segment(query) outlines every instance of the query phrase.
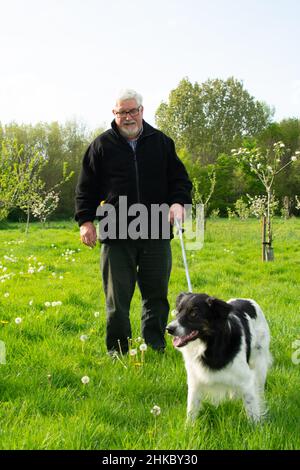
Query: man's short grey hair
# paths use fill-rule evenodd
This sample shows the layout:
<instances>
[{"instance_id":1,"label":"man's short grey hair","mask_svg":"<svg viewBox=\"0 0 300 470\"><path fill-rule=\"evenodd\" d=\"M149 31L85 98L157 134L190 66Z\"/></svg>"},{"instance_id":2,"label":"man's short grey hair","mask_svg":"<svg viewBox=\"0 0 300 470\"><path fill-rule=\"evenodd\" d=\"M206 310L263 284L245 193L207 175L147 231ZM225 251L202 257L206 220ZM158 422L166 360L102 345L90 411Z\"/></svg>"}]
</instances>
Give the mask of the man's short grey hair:
<instances>
[{"instance_id":1,"label":"man's short grey hair","mask_svg":"<svg viewBox=\"0 0 300 470\"><path fill-rule=\"evenodd\" d=\"M141 106L143 102L143 97L133 89L121 89L117 96L116 102L121 101L123 101L131 99L135 99L137 103L138 106Z\"/></svg>"}]
</instances>

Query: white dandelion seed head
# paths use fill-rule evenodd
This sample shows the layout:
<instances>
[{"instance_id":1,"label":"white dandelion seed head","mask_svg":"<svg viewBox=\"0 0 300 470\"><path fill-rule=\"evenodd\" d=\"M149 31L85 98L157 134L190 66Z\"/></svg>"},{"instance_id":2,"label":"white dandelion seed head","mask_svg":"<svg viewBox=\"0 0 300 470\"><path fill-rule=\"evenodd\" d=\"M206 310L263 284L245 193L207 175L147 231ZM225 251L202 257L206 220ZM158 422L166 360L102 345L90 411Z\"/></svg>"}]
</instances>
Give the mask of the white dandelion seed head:
<instances>
[{"instance_id":1,"label":"white dandelion seed head","mask_svg":"<svg viewBox=\"0 0 300 470\"><path fill-rule=\"evenodd\" d=\"M291 161L297 161L297 156L295 155L291 157Z\"/></svg>"},{"instance_id":2,"label":"white dandelion seed head","mask_svg":"<svg viewBox=\"0 0 300 470\"><path fill-rule=\"evenodd\" d=\"M88 340L88 336L86 335L81 335L80 338L81 341L84 342Z\"/></svg>"},{"instance_id":3,"label":"white dandelion seed head","mask_svg":"<svg viewBox=\"0 0 300 470\"><path fill-rule=\"evenodd\" d=\"M22 318L18 317L15 319L15 323L18 324L20 324L22 322Z\"/></svg>"},{"instance_id":4,"label":"white dandelion seed head","mask_svg":"<svg viewBox=\"0 0 300 470\"><path fill-rule=\"evenodd\" d=\"M137 349L131 349L129 352L130 356L134 356L137 355Z\"/></svg>"},{"instance_id":5,"label":"white dandelion seed head","mask_svg":"<svg viewBox=\"0 0 300 470\"><path fill-rule=\"evenodd\" d=\"M90 382L90 378L88 376L84 376L81 378L81 382L84 384L88 384Z\"/></svg>"},{"instance_id":6,"label":"white dandelion seed head","mask_svg":"<svg viewBox=\"0 0 300 470\"><path fill-rule=\"evenodd\" d=\"M146 351L147 349L147 344L143 343L142 343L139 348L141 352L142 351Z\"/></svg>"},{"instance_id":7,"label":"white dandelion seed head","mask_svg":"<svg viewBox=\"0 0 300 470\"><path fill-rule=\"evenodd\" d=\"M7 291L4 295L5 298L9 297L9 295L10 295Z\"/></svg>"},{"instance_id":8,"label":"white dandelion seed head","mask_svg":"<svg viewBox=\"0 0 300 470\"><path fill-rule=\"evenodd\" d=\"M173 309L171 312L171 316L174 317L176 317L177 313L178 313L176 309Z\"/></svg>"},{"instance_id":9,"label":"white dandelion seed head","mask_svg":"<svg viewBox=\"0 0 300 470\"><path fill-rule=\"evenodd\" d=\"M158 406L156 405L155 404L151 410L151 413L155 416L159 416L161 413L161 408Z\"/></svg>"},{"instance_id":10,"label":"white dandelion seed head","mask_svg":"<svg viewBox=\"0 0 300 470\"><path fill-rule=\"evenodd\" d=\"M100 312L94 312L94 317L97 318L100 316Z\"/></svg>"}]
</instances>

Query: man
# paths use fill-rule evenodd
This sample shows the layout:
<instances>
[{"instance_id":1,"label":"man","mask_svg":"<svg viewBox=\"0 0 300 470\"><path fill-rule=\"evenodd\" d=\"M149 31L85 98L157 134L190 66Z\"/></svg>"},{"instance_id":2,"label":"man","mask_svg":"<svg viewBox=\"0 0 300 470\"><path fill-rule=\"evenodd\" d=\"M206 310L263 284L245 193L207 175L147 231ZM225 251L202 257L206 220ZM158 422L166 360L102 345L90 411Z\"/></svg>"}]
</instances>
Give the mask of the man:
<instances>
[{"instance_id":1,"label":"man","mask_svg":"<svg viewBox=\"0 0 300 470\"><path fill-rule=\"evenodd\" d=\"M130 304L137 281L142 297L142 336L147 344L156 350L163 351L165 347L165 331L169 310L169 304L167 299L168 285L171 269L171 254L170 241L175 217L182 221L184 217L184 204L190 204L192 186L184 166L177 156L173 141L164 134L151 126L143 120L142 97L133 90L124 90L119 96L113 109L114 119L109 130L100 135L93 141L84 155L82 168L76 191L76 219L80 226L81 241L88 246L95 247L97 238L96 231L93 223L99 203L111 204L115 217L113 234L104 238L102 229L101 266L103 284L106 298L107 320L106 343L109 354L121 349L124 354L128 351L128 340L131 336L131 328L129 314ZM147 221L148 235L142 230L139 236L130 236L130 229L125 237L120 235L120 224L125 212L121 207L121 197L126 198L128 208L132 208L134 204L140 204L147 209ZM168 235L159 224L158 236L151 236L150 226L154 224L151 210L161 204L168 204L167 222L169 229Z\"/></svg>"}]
</instances>

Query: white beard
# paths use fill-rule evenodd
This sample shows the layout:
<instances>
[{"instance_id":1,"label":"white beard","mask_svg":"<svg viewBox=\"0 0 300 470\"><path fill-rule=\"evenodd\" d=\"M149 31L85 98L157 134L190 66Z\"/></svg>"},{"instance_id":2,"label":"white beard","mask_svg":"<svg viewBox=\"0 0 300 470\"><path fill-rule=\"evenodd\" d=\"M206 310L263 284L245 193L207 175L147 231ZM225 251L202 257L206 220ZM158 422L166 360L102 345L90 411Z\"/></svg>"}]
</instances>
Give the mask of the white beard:
<instances>
[{"instance_id":1,"label":"white beard","mask_svg":"<svg viewBox=\"0 0 300 470\"><path fill-rule=\"evenodd\" d=\"M139 134L140 129L139 129L137 124L135 122L134 124L136 125L130 124L132 125L124 124L119 128L122 135L127 138L133 138Z\"/></svg>"}]
</instances>

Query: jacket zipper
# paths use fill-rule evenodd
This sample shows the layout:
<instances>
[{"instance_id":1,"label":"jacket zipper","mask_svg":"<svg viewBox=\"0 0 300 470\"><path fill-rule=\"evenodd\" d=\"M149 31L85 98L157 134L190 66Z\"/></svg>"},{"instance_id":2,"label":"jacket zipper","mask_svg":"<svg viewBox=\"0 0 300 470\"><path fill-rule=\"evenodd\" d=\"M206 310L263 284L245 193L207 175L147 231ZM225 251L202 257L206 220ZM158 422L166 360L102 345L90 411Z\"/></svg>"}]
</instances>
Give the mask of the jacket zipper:
<instances>
[{"instance_id":1,"label":"jacket zipper","mask_svg":"<svg viewBox=\"0 0 300 470\"><path fill-rule=\"evenodd\" d=\"M139 181L139 176L137 160L136 152L137 151L133 150L134 158L135 171L136 177L137 195L137 202L140 203L140 198Z\"/></svg>"}]
</instances>

